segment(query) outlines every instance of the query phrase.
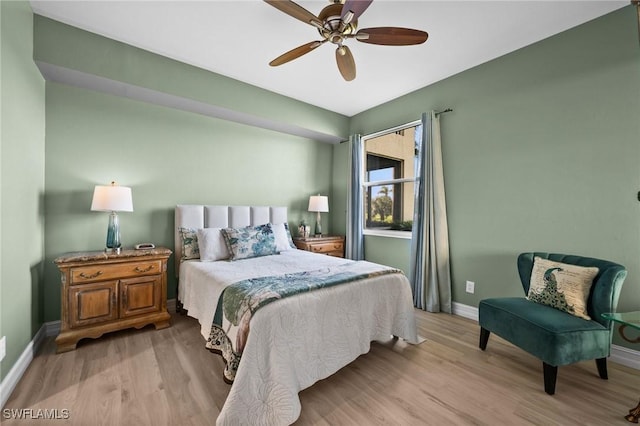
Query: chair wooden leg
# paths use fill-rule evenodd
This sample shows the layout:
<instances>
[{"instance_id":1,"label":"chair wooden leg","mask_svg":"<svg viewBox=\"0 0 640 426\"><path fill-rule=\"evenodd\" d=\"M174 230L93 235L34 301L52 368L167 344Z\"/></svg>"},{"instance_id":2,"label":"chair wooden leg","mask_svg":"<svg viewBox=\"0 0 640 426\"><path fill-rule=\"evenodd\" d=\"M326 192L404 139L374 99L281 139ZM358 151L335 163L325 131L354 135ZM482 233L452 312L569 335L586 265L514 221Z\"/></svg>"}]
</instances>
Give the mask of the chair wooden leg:
<instances>
[{"instance_id":1,"label":"chair wooden leg","mask_svg":"<svg viewBox=\"0 0 640 426\"><path fill-rule=\"evenodd\" d=\"M607 380L608 379L607 366L607 359L605 358L599 358L595 360L600 378Z\"/></svg>"},{"instance_id":2,"label":"chair wooden leg","mask_svg":"<svg viewBox=\"0 0 640 426\"><path fill-rule=\"evenodd\" d=\"M558 366L552 366L548 364L543 362L543 368L544 384L545 392L550 395L554 395L555 391L557 372Z\"/></svg>"},{"instance_id":3,"label":"chair wooden leg","mask_svg":"<svg viewBox=\"0 0 640 426\"><path fill-rule=\"evenodd\" d=\"M491 332L481 327L480 334L479 345L480 349L484 351L486 349L490 333Z\"/></svg>"}]
</instances>

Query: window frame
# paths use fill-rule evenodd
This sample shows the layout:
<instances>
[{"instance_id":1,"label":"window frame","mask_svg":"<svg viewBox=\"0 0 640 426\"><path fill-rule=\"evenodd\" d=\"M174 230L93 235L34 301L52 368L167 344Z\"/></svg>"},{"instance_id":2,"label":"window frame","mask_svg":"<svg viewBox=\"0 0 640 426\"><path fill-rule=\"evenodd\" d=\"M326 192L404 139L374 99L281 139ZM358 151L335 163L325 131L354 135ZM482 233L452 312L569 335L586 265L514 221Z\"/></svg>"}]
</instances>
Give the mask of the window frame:
<instances>
[{"instance_id":1,"label":"window frame","mask_svg":"<svg viewBox=\"0 0 640 426\"><path fill-rule=\"evenodd\" d=\"M363 199L363 215L368 206L364 204L364 196L367 194L370 187L384 185L392 185L408 183L416 181L417 177L402 178L373 181L367 181L367 155L366 144L367 140L415 127L416 128L423 123L418 119L407 123L366 135L362 135L361 154L362 161L361 170L361 176ZM382 229L367 228L367 224L363 216L362 225L362 231L363 235L408 239L412 239L412 231L406 231ZM414 167L413 163L410 167Z\"/></svg>"}]
</instances>

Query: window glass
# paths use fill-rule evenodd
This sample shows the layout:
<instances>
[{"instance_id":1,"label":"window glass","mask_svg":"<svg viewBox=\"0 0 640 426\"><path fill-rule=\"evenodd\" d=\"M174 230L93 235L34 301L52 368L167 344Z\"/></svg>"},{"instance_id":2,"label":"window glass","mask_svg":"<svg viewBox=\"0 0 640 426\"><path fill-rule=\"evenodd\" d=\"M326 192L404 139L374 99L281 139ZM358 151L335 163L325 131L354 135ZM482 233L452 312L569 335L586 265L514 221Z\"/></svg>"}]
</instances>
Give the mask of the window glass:
<instances>
[{"instance_id":1,"label":"window glass","mask_svg":"<svg viewBox=\"0 0 640 426\"><path fill-rule=\"evenodd\" d=\"M416 155L415 133L418 122L414 122L402 127L364 137L364 157L365 161L364 192L364 211L365 217L364 224L366 230L377 230L411 231L413 215L414 195L414 166Z\"/></svg>"}]
</instances>

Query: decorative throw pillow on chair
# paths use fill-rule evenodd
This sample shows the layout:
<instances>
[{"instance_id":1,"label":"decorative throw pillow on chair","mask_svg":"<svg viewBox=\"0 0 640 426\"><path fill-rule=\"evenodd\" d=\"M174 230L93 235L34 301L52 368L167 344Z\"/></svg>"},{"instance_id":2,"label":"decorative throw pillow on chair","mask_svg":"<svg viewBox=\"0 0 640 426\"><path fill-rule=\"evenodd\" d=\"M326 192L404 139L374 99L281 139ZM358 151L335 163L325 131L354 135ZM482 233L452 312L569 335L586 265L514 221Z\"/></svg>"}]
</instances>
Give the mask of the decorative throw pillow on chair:
<instances>
[{"instance_id":1,"label":"decorative throw pillow on chair","mask_svg":"<svg viewBox=\"0 0 640 426\"><path fill-rule=\"evenodd\" d=\"M539 257L535 257L527 298L534 302L547 305L581 318L590 320L587 310L587 301L593 281L600 270L596 267L584 267L547 260Z\"/></svg>"}]
</instances>

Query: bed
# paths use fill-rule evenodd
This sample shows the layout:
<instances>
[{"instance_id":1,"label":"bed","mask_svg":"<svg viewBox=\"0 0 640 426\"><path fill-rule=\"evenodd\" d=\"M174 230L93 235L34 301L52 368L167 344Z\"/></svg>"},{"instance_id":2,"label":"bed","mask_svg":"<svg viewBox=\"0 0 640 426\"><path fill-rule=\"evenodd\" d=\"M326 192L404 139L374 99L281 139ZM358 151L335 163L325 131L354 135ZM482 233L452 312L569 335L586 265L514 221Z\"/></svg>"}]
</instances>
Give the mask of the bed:
<instances>
[{"instance_id":1,"label":"bed","mask_svg":"<svg viewBox=\"0 0 640 426\"><path fill-rule=\"evenodd\" d=\"M182 259L184 234L181 230L210 230L220 228L236 228L266 224L285 224L288 220L286 207L189 205L177 205L175 212L175 252L178 281L178 304L200 323L202 336L209 346L214 316L218 322L223 291L232 285L286 274L297 279L317 271L355 270L364 271L364 277L279 299L265 305L253 313L242 353L233 375L233 383L216 423L220 425L262 424L275 425L291 424L300 416L301 407L298 392L331 375L369 350L371 341L386 341L392 336L400 337L410 343L418 342L410 285L403 274L390 268L366 262L356 262L289 248L282 250L277 254L233 261L225 260L204 261L199 259Z\"/></svg>"}]
</instances>

